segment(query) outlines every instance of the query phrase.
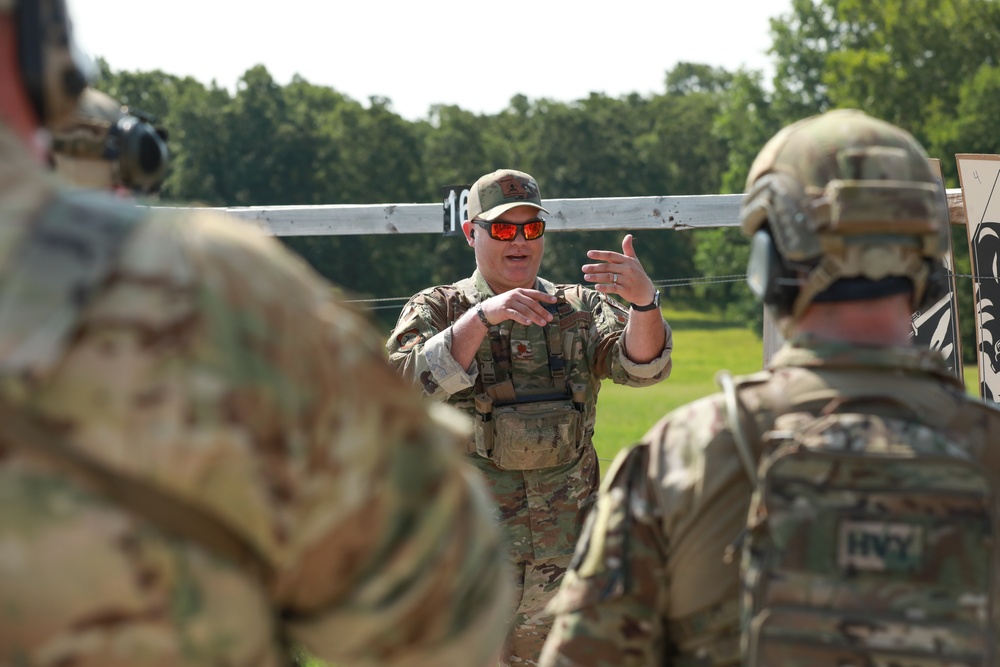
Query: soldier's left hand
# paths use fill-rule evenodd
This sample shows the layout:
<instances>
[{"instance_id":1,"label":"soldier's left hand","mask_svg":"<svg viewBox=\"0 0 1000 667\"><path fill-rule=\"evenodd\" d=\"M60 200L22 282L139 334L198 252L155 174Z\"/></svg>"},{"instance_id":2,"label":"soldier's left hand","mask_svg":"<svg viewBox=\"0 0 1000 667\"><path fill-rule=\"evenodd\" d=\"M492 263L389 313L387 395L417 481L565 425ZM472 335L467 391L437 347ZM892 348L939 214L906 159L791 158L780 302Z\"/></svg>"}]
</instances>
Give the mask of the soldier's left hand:
<instances>
[{"instance_id":1,"label":"soldier's left hand","mask_svg":"<svg viewBox=\"0 0 1000 667\"><path fill-rule=\"evenodd\" d=\"M595 289L602 292L617 294L630 303L641 304L651 303L654 298L655 288L650 278L648 277L634 251L632 234L627 234L622 241L622 254L612 251L590 250L587 254L588 258L602 262L597 264L586 264L582 266L585 280L596 283Z\"/></svg>"}]
</instances>

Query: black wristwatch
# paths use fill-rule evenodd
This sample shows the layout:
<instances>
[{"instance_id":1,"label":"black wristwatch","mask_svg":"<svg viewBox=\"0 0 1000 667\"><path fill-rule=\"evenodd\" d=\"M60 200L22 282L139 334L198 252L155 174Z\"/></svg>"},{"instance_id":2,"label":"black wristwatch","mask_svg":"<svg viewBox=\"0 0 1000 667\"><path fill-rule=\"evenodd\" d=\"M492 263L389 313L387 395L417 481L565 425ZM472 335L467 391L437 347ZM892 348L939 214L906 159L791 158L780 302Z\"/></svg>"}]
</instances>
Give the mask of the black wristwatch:
<instances>
[{"instance_id":1,"label":"black wristwatch","mask_svg":"<svg viewBox=\"0 0 1000 667\"><path fill-rule=\"evenodd\" d=\"M631 308L636 311L643 312L661 308L660 307L660 294L659 290L655 290L654 294L653 301L647 305L641 306L630 302Z\"/></svg>"}]
</instances>

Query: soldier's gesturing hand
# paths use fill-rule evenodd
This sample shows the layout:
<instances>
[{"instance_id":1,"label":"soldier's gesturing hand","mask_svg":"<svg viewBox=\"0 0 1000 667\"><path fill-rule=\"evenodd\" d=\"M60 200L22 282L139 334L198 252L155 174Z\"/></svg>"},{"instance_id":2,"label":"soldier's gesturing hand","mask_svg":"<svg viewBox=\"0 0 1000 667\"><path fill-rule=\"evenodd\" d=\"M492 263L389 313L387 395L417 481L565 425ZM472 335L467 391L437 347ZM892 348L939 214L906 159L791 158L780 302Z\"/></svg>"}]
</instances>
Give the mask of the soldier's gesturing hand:
<instances>
[{"instance_id":1,"label":"soldier's gesturing hand","mask_svg":"<svg viewBox=\"0 0 1000 667\"><path fill-rule=\"evenodd\" d=\"M595 289L601 292L617 294L630 303L647 304L653 300L656 289L637 258L633 245L633 236L627 233L622 242L622 253L610 251L590 250L587 254L588 258L604 262L599 264L586 264L582 266L585 280L596 283Z\"/></svg>"},{"instance_id":2,"label":"soldier's gesturing hand","mask_svg":"<svg viewBox=\"0 0 1000 667\"><path fill-rule=\"evenodd\" d=\"M552 319L552 315L545 310L544 304L552 304L557 301L556 297L538 290L525 288L515 288L492 297L479 303L489 323L493 325L509 320L525 325L533 324L543 326L549 323Z\"/></svg>"}]
</instances>

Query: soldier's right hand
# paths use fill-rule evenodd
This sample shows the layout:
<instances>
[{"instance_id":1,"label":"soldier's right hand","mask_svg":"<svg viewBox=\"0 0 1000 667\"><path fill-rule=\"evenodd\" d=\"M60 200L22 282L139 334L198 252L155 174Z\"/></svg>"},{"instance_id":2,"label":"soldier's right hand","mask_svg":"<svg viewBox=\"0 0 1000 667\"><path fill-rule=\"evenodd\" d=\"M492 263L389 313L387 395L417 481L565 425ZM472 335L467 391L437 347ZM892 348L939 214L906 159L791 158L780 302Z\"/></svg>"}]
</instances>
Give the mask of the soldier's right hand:
<instances>
[{"instance_id":1,"label":"soldier's right hand","mask_svg":"<svg viewBox=\"0 0 1000 667\"><path fill-rule=\"evenodd\" d=\"M552 320L552 315L548 312L543 304L553 304L557 301L556 297L538 290L525 288L516 288L489 298L480 304L488 320L494 325L504 321L511 320L519 324L544 326Z\"/></svg>"}]
</instances>

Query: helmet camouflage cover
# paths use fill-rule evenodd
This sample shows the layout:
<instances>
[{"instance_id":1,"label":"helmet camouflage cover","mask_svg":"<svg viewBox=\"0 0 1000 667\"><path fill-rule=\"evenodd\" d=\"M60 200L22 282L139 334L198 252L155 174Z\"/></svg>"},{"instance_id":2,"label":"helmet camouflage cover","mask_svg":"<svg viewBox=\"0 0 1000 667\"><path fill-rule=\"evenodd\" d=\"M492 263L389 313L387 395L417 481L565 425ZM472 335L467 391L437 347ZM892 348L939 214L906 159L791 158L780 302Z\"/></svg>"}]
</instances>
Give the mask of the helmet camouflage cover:
<instances>
[{"instance_id":1,"label":"helmet camouflage cover","mask_svg":"<svg viewBox=\"0 0 1000 667\"><path fill-rule=\"evenodd\" d=\"M894 275L911 279L915 305L926 291L932 261L940 260L948 247L949 221L942 186L932 172L925 151L911 135L897 127L855 110L837 110L799 121L783 129L765 145L750 168L740 214L743 232L751 237L766 224L785 267L803 274L790 314L796 320L815 297L841 278L867 278L875 282Z\"/></svg>"}]
</instances>

